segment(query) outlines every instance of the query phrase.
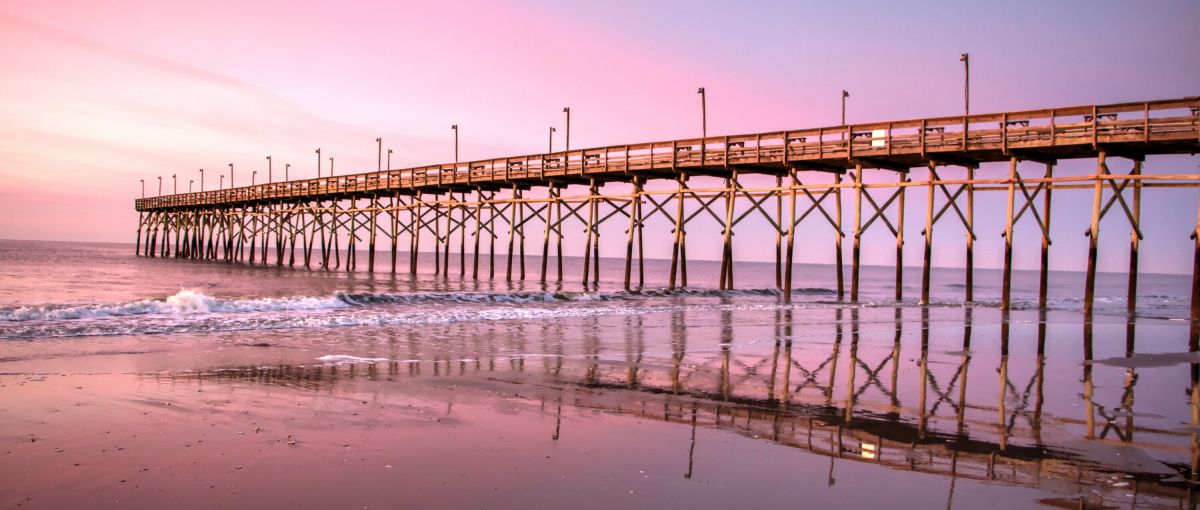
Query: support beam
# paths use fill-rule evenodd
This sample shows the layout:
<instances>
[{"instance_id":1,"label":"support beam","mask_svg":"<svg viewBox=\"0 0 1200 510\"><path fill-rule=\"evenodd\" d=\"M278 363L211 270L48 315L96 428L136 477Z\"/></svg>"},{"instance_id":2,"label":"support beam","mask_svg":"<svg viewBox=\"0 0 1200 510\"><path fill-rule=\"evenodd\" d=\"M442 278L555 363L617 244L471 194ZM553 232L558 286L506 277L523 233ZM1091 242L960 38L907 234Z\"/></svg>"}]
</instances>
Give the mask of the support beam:
<instances>
[{"instance_id":1,"label":"support beam","mask_svg":"<svg viewBox=\"0 0 1200 510\"><path fill-rule=\"evenodd\" d=\"M855 193L854 200L854 234L852 250L851 287L850 301L856 304L858 300L859 290L861 238L862 229L861 214L863 189L862 185L863 175L863 168L861 164L856 164L854 178L854 189Z\"/></svg>"},{"instance_id":2,"label":"support beam","mask_svg":"<svg viewBox=\"0 0 1200 510\"><path fill-rule=\"evenodd\" d=\"M1015 155L1010 157L1009 174L1007 189L1007 212L1005 217L1006 225L1004 233L1004 249L1002 275L1001 309L1006 310L1010 308L1013 239L1014 203L1016 184L1018 177L1017 171L1018 159Z\"/></svg>"},{"instance_id":3,"label":"support beam","mask_svg":"<svg viewBox=\"0 0 1200 510\"><path fill-rule=\"evenodd\" d=\"M1089 243L1087 268L1085 278L1085 286L1083 300L1083 312L1090 317L1093 311L1095 288L1095 280L1097 269L1098 239L1103 180L1100 177L1107 172L1106 152L1102 150L1098 153L1097 162L1097 169L1094 189L1091 225L1088 231Z\"/></svg>"}]
</instances>

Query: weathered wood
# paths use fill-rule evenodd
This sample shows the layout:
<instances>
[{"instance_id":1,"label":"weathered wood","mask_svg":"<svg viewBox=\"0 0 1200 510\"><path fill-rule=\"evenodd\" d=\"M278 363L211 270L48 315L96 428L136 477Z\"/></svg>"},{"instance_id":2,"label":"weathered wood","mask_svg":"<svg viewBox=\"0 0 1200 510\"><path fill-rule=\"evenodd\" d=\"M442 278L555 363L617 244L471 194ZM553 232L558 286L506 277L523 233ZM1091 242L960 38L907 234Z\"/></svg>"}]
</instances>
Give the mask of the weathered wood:
<instances>
[{"instance_id":1,"label":"weathered wood","mask_svg":"<svg viewBox=\"0 0 1200 510\"><path fill-rule=\"evenodd\" d=\"M921 289L920 303L924 305L930 304L930 293L931 263L934 225L933 223L935 186L935 180L936 162L928 162L929 173L926 205L927 203L925 222Z\"/></svg>"},{"instance_id":2,"label":"weathered wood","mask_svg":"<svg viewBox=\"0 0 1200 510\"><path fill-rule=\"evenodd\" d=\"M1139 263L1140 235L1139 236L1141 204L1142 181L1138 180L1133 182L1131 219L1130 248L1127 293L1127 310L1132 313L1136 310ZM1141 173L1142 162L1134 159L1132 173L1136 175Z\"/></svg>"},{"instance_id":3,"label":"weathered wood","mask_svg":"<svg viewBox=\"0 0 1200 510\"><path fill-rule=\"evenodd\" d=\"M1049 233L1051 218L1051 197L1052 189L1048 187L1044 190L1043 205L1044 225L1047 229L1043 232L1040 257L1039 288L1039 296L1038 298L1039 308L1045 309L1047 303L1049 272L1049 250L1051 243ZM1045 163L1045 174L1046 178L1051 178L1053 174L1054 163Z\"/></svg>"},{"instance_id":4,"label":"weathered wood","mask_svg":"<svg viewBox=\"0 0 1200 510\"><path fill-rule=\"evenodd\" d=\"M1106 152L1102 150L1097 155L1097 175L1094 186L1091 226L1088 231L1089 242L1087 268L1085 278L1085 286L1083 300L1083 312L1088 315L1092 313L1094 304L1095 280L1097 269L1098 239L1103 180L1098 176L1107 172Z\"/></svg>"},{"instance_id":5,"label":"weathered wood","mask_svg":"<svg viewBox=\"0 0 1200 510\"><path fill-rule=\"evenodd\" d=\"M853 304L858 302L859 288L860 257L861 245L862 222L861 213L863 188L862 184L863 174L863 168L861 164L856 164L854 178L854 230L852 251L851 286L850 300Z\"/></svg>"},{"instance_id":6,"label":"weathered wood","mask_svg":"<svg viewBox=\"0 0 1200 510\"><path fill-rule=\"evenodd\" d=\"M1006 310L1010 307L1013 239L1014 203L1016 182L1019 177L1017 171L1018 159L1014 155L1010 158L1009 173L1009 179L1007 195L1007 212L1005 217L1006 225L1004 233L1004 250L1002 272L1002 278L1001 309Z\"/></svg>"}]
</instances>

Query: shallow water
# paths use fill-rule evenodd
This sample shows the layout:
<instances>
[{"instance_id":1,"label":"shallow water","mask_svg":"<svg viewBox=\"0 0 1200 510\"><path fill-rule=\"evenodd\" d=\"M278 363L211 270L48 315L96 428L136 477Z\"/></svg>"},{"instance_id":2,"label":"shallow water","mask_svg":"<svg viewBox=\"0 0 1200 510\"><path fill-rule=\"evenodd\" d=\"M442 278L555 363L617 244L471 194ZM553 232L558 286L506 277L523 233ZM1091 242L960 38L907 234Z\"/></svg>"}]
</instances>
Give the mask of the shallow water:
<instances>
[{"instance_id":1,"label":"shallow water","mask_svg":"<svg viewBox=\"0 0 1200 510\"><path fill-rule=\"evenodd\" d=\"M295 270L132 257L132 246L2 242L0 253L0 505L49 508L122 505L199 507L252 505L464 507L761 507L802 502L813 508L922 507L1135 506L1173 508L1194 505L1190 481L1196 465L1200 409L1190 398L1200 373L1187 317L1187 278L1142 274L1138 313L1126 315L1123 298L1102 299L1092 323L1078 313L1081 274L1054 273L1051 310L1035 310L1037 273L1017 272L1015 295L1025 305L1005 314L995 307L998 271L977 270L977 305L961 305L961 270L936 270L934 306L917 306L913 287L894 303L892 268L865 268L862 305L837 302L831 266L797 266L797 300L786 305L774 289L773 264L737 264L736 291L715 292L716 262L691 262L688 291L665 292L666 262L649 260L641 291L622 291L623 261L603 259L600 289L582 289L579 260L566 260L567 283L541 286L536 258L527 262L526 282L505 283L502 256L494 280L460 279L454 257L450 277L434 276L428 255L418 276ZM1124 275L1101 275L1099 296L1124 296ZM905 272L906 283L919 285L919 269Z\"/></svg>"}]
</instances>

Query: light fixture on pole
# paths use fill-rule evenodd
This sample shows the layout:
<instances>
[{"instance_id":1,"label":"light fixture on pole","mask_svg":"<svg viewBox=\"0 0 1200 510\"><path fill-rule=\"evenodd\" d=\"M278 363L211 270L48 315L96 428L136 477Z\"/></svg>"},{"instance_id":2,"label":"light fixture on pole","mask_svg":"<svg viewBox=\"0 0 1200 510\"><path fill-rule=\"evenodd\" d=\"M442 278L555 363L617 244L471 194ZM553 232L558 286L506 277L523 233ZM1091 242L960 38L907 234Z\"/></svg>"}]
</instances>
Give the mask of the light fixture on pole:
<instances>
[{"instance_id":1,"label":"light fixture on pole","mask_svg":"<svg viewBox=\"0 0 1200 510\"><path fill-rule=\"evenodd\" d=\"M551 126L549 128L549 134L548 153L553 153L553 135L556 131L555 127Z\"/></svg>"},{"instance_id":2,"label":"light fixture on pole","mask_svg":"<svg viewBox=\"0 0 1200 510\"><path fill-rule=\"evenodd\" d=\"M271 183L273 181L272 174L272 156L269 155L265 157L268 162L268 183Z\"/></svg>"},{"instance_id":3,"label":"light fixture on pole","mask_svg":"<svg viewBox=\"0 0 1200 510\"><path fill-rule=\"evenodd\" d=\"M139 179L141 183L141 198L145 198L145 192L144 179Z\"/></svg>"},{"instance_id":4,"label":"light fixture on pole","mask_svg":"<svg viewBox=\"0 0 1200 510\"><path fill-rule=\"evenodd\" d=\"M566 121L565 144L565 151L569 152L570 148L570 107L564 107L563 111L566 115Z\"/></svg>"},{"instance_id":5,"label":"light fixture on pole","mask_svg":"<svg viewBox=\"0 0 1200 510\"><path fill-rule=\"evenodd\" d=\"M321 149L317 148L315 152L317 156L317 178L319 179L321 176Z\"/></svg>"},{"instance_id":6,"label":"light fixture on pole","mask_svg":"<svg viewBox=\"0 0 1200 510\"><path fill-rule=\"evenodd\" d=\"M964 116L969 116L969 53L962 53L960 59L964 64Z\"/></svg>"},{"instance_id":7,"label":"light fixture on pole","mask_svg":"<svg viewBox=\"0 0 1200 510\"><path fill-rule=\"evenodd\" d=\"M286 163L285 166L285 182L289 180L290 180L289 173L290 175L290 163Z\"/></svg>"},{"instance_id":8,"label":"light fixture on pole","mask_svg":"<svg viewBox=\"0 0 1200 510\"><path fill-rule=\"evenodd\" d=\"M231 189L235 187L234 180L234 167L233 163L229 163L228 165L230 170L230 175Z\"/></svg>"},{"instance_id":9,"label":"light fixture on pole","mask_svg":"<svg viewBox=\"0 0 1200 510\"><path fill-rule=\"evenodd\" d=\"M382 138L375 138L378 146L377 163L377 171L382 170Z\"/></svg>"},{"instance_id":10,"label":"light fixture on pole","mask_svg":"<svg viewBox=\"0 0 1200 510\"><path fill-rule=\"evenodd\" d=\"M390 161L393 150L389 148L387 151L387 169L390 170L391 166Z\"/></svg>"},{"instance_id":11,"label":"light fixture on pole","mask_svg":"<svg viewBox=\"0 0 1200 510\"><path fill-rule=\"evenodd\" d=\"M192 187L193 187L194 180L193 179L189 179L189 193L192 193L193 191Z\"/></svg>"},{"instance_id":12,"label":"light fixture on pole","mask_svg":"<svg viewBox=\"0 0 1200 510\"><path fill-rule=\"evenodd\" d=\"M459 125L455 124L450 127L454 132L454 157L455 163L457 166L459 155L459 135L458 126Z\"/></svg>"},{"instance_id":13,"label":"light fixture on pole","mask_svg":"<svg viewBox=\"0 0 1200 510\"><path fill-rule=\"evenodd\" d=\"M699 87L697 91L701 98L702 120L702 138L707 138L706 127L706 92L704 87Z\"/></svg>"},{"instance_id":14,"label":"light fixture on pole","mask_svg":"<svg viewBox=\"0 0 1200 510\"><path fill-rule=\"evenodd\" d=\"M200 177L201 192L205 191L204 190L204 169L199 169Z\"/></svg>"},{"instance_id":15,"label":"light fixture on pole","mask_svg":"<svg viewBox=\"0 0 1200 510\"><path fill-rule=\"evenodd\" d=\"M173 194L177 194L178 193L177 188L177 176L176 174L172 174L173 186Z\"/></svg>"}]
</instances>

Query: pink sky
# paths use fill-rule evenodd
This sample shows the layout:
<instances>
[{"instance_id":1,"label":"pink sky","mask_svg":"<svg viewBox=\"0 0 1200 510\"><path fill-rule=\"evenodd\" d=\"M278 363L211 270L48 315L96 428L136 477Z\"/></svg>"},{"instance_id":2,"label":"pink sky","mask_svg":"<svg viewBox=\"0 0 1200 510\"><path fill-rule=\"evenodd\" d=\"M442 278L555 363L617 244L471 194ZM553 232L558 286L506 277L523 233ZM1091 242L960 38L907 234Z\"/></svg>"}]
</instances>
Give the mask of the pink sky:
<instances>
[{"instance_id":1,"label":"pink sky","mask_svg":"<svg viewBox=\"0 0 1200 510\"><path fill-rule=\"evenodd\" d=\"M549 3L247 2L72 1L4 3L0 12L0 238L132 242L139 178L153 195L159 177L179 173L182 192L200 168L211 169L209 187L230 161L237 165L240 184L272 154L278 171L291 161L293 178L315 176L314 147L336 158L338 174L375 168L375 137L396 151L393 167L449 161L453 156L451 124L461 125L463 160L544 151L547 126L556 125L562 145L562 106L572 106L572 147L581 147L693 136L699 131L697 85L709 90L709 134L737 133L837 124L840 89L851 89L850 120L865 121L953 114L961 111L961 52L972 53L972 110L977 112L1200 95L1200 71L1193 31L1200 9L1195 2L1070 2L964 6L957 2L900 7L884 1L848 4L660 2ZM1145 267L1187 271L1186 234L1194 222L1197 196L1189 190L1149 203ZM1056 249L1080 251L1078 208L1056 205ZM998 264L993 218L981 220L980 266ZM1151 159L1147 172L1195 172L1197 159ZM1104 238L1114 255L1123 251L1128 228L1116 221ZM961 232L949 229L940 263L955 265ZM1103 257L1106 268L1121 269L1124 255ZM909 249L920 250L919 227L908 232ZM1018 264L1030 267L1036 250L1018 254ZM924 196L914 193L909 200L913 219ZM825 251L802 256L801 261L828 261ZM866 262L891 262L882 248ZM1062 171L1087 172L1086 161ZM1068 256L1062 268L1079 265ZM867 238L884 248L888 240Z\"/></svg>"}]
</instances>

